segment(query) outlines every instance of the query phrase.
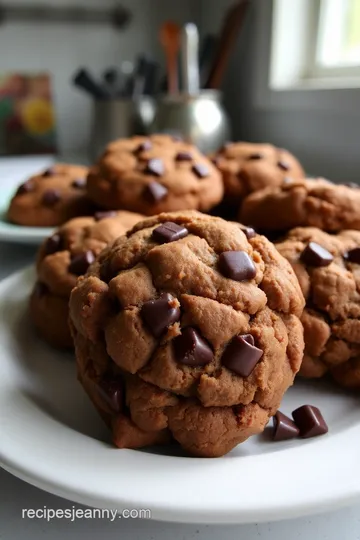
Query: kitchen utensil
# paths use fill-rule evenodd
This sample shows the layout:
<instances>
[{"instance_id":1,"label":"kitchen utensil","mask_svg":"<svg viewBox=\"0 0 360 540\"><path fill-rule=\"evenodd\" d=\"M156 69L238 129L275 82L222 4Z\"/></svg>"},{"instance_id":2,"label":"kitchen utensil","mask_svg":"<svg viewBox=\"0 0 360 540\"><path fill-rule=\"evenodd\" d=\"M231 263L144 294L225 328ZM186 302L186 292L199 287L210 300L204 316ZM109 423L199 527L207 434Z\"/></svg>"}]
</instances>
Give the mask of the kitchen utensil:
<instances>
[{"instance_id":1,"label":"kitchen utensil","mask_svg":"<svg viewBox=\"0 0 360 540\"><path fill-rule=\"evenodd\" d=\"M100 86L97 82L95 82L90 73L84 68L80 68L73 77L72 81L74 85L84 91L89 95L97 99L105 99L109 97L109 92L105 89Z\"/></svg>"},{"instance_id":2,"label":"kitchen utensil","mask_svg":"<svg viewBox=\"0 0 360 540\"><path fill-rule=\"evenodd\" d=\"M105 90L113 97L120 94L122 90L122 83L120 75L116 68L107 68L103 73L103 78Z\"/></svg>"},{"instance_id":3,"label":"kitchen utensil","mask_svg":"<svg viewBox=\"0 0 360 540\"><path fill-rule=\"evenodd\" d=\"M155 112L155 101L150 97L146 96L142 96L135 100L131 98L123 98L104 100L98 100L94 101L92 132L90 142L90 158L95 161L102 152L104 148L109 142L118 138L125 138L137 134L146 134L153 120Z\"/></svg>"},{"instance_id":4,"label":"kitchen utensil","mask_svg":"<svg viewBox=\"0 0 360 540\"><path fill-rule=\"evenodd\" d=\"M205 153L213 152L220 148L226 141L231 140L229 120L221 102L221 95L218 91L206 90L194 95L186 94L166 95L159 101L154 120L150 126L150 132L155 133L162 132L181 135L185 139L199 147L199 149Z\"/></svg>"},{"instance_id":5,"label":"kitchen utensil","mask_svg":"<svg viewBox=\"0 0 360 540\"><path fill-rule=\"evenodd\" d=\"M204 39L201 45L200 52L199 60L200 78L200 84L201 88L204 88L210 74L211 69L219 42L218 38L214 35L211 34L207 34Z\"/></svg>"},{"instance_id":6,"label":"kitchen utensil","mask_svg":"<svg viewBox=\"0 0 360 540\"><path fill-rule=\"evenodd\" d=\"M244 20L246 12L250 4L250 0L241 0L228 11L224 21L217 53L208 80L205 88L216 89L220 88L226 66L237 36Z\"/></svg>"},{"instance_id":7,"label":"kitchen utensil","mask_svg":"<svg viewBox=\"0 0 360 540\"><path fill-rule=\"evenodd\" d=\"M198 94L200 86L199 77L199 36L197 26L192 23L188 23L183 26L181 41L181 50L182 80L183 88L186 93L195 95Z\"/></svg>"},{"instance_id":8,"label":"kitchen utensil","mask_svg":"<svg viewBox=\"0 0 360 540\"><path fill-rule=\"evenodd\" d=\"M174 94L178 92L178 84L177 59L180 46L181 31L179 26L175 22L167 21L162 26L160 32L160 40L165 52L167 68L168 86L169 93Z\"/></svg>"}]
</instances>

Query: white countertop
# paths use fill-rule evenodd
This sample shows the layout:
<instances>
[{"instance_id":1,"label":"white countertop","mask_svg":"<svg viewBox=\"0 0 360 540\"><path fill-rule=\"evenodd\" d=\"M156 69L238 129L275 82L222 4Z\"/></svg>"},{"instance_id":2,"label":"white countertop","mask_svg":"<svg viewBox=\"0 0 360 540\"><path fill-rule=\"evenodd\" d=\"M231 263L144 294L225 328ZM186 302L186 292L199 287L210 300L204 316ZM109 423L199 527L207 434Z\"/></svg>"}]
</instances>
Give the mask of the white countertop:
<instances>
[{"instance_id":1,"label":"white countertop","mask_svg":"<svg viewBox=\"0 0 360 540\"><path fill-rule=\"evenodd\" d=\"M321 516L280 522L237 526L177 525L141 520L125 520L114 523L103 520L78 520L72 523L61 519L54 520L49 523L38 519L22 519L21 512L24 508L44 508L63 509L72 507L74 503L56 497L27 484L0 469L0 540L37 540L47 537L53 540L61 540L65 537L80 540L94 538L100 533L102 540L187 540L231 540L236 539L253 540L261 538L269 540L360 540L360 505ZM33 261L36 249L30 246L13 245L8 243L0 243L0 280ZM49 164L49 158L36 158L27 160L0 160L0 181L4 184L20 182L26 174ZM336 463L334 463L334 480L336 483Z\"/></svg>"}]
</instances>

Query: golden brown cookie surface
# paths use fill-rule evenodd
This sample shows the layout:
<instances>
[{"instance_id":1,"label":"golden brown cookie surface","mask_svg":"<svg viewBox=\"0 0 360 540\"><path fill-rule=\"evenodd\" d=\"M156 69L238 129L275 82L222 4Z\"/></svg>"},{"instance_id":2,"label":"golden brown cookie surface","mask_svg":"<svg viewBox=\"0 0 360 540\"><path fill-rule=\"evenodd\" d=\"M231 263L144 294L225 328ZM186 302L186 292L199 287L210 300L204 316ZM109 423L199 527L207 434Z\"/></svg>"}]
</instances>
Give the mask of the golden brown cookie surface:
<instances>
[{"instance_id":1,"label":"golden brown cookie surface","mask_svg":"<svg viewBox=\"0 0 360 540\"><path fill-rule=\"evenodd\" d=\"M304 302L296 277L288 263L265 238L250 231L244 233L240 225L194 212L162 213L141 222L125 236L117 240L103 252L71 293L70 316L76 350L79 378L96 406L112 429L114 442L117 446L134 448L175 438L188 452L203 456L220 456L251 435L262 431L269 418L277 409L284 392L292 383L301 361L303 348L303 331L299 320Z\"/></svg>"},{"instance_id":2,"label":"golden brown cookie surface","mask_svg":"<svg viewBox=\"0 0 360 540\"><path fill-rule=\"evenodd\" d=\"M122 139L109 144L96 166L91 168L88 179L88 193L90 198L102 207L110 209L120 208L151 215L164 211L187 209L195 209L206 211L222 200L223 186L219 173L211 162L193 146L166 135L155 135L148 137L135 137L128 139Z\"/></svg>"},{"instance_id":3,"label":"golden brown cookie surface","mask_svg":"<svg viewBox=\"0 0 360 540\"><path fill-rule=\"evenodd\" d=\"M285 181L280 188L267 188L249 195L243 202L239 215L239 220L262 230L277 231L282 231L301 226L310 226L331 232L335 232L345 229L360 229L360 188L339 184L334 184L322 178L317 179L307 179L296 181Z\"/></svg>"},{"instance_id":4,"label":"golden brown cookie surface","mask_svg":"<svg viewBox=\"0 0 360 540\"><path fill-rule=\"evenodd\" d=\"M107 244L123 234L144 216L124 211L107 213L101 212L96 213L94 217L85 217L72 219L61 227L43 243L39 250L37 258L37 277L38 281L33 290L30 303L30 309L35 326L43 338L51 344L59 348L68 348L73 346L68 324L68 303L71 290L75 286L78 276L84 273L95 257Z\"/></svg>"},{"instance_id":5,"label":"golden brown cookie surface","mask_svg":"<svg viewBox=\"0 0 360 540\"><path fill-rule=\"evenodd\" d=\"M291 153L284 149L281 149L269 144L264 144L243 142L227 143L212 159L221 173L223 178L225 191L225 197L233 204L238 204L242 198L251 193L269 186L280 186L285 178L291 178L295 180L304 177L304 172L300 163Z\"/></svg>"},{"instance_id":6,"label":"golden brown cookie surface","mask_svg":"<svg viewBox=\"0 0 360 540\"><path fill-rule=\"evenodd\" d=\"M359 389L360 383L360 231L348 230L335 235L328 234L318 229L310 228L297 228L290 231L284 240L276 245L277 249L291 264L297 276L306 301L306 306L302 318L305 336L305 354L300 373L305 377L314 378L320 377L329 372L337 382L345 387Z\"/></svg>"},{"instance_id":7,"label":"golden brown cookie surface","mask_svg":"<svg viewBox=\"0 0 360 540\"><path fill-rule=\"evenodd\" d=\"M7 215L9 221L18 225L46 227L57 226L77 216L90 215L94 212L94 207L86 195L86 177L88 172L87 168L79 165L61 164L56 164L43 172L32 177L19 187L10 204Z\"/></svg>"}]
</instances>

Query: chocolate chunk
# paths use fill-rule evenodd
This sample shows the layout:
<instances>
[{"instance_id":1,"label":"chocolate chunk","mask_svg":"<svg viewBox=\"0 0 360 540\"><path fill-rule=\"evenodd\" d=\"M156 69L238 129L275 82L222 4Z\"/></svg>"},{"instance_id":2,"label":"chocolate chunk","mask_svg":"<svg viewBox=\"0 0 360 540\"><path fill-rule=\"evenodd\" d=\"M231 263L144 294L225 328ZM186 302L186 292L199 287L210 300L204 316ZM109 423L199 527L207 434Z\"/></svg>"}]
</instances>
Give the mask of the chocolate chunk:
<instances>
[{"instance_id":1,"label":"chocolate chunk","mask_svg":"<svg viewBox=\"0 0 360 540\"><path fill-rule=\"evenodd\" d=\"M153 145L152 146L152 142L150 140L146 140L138 146L134 152L137 153L139 153L151 150Z\"/></svg>"},{"instance_id":2,"label":"chocolate chunk","mask_svg":"<svg viewBox=\"0 0 360 540\"><path fill-rule=\"evenodd\" d=\"M273 425L274 429L273 434L273 441L279 441L288 440L299 436L300 430L292 420L288 417L279 411L278 410L273 418Z\"/></svg>"},{"instance_id":3,"label":"chocolate chunk","mask_svg":"<svg viewBox=\"0 0 360 540\"><path fill-rule=\"evenodd\" d=\"M80 189L85 187L87 182L87 179L85 178L77 178L79 179L75 179L72 183L72 187L77 188L75 189Z\"/></svg>"},{"instance_id":4,"label":"chocolate chunk","mask_svg":"<svg viewBox=\"0 0 360 540\"><path fill-rule=\"evenodd\" d=\"M117 212L115 211L110 210L108 211L100 211L96 212L95 211L94 218L96 221L100 221L107 218L111 218L117 216Z\"/></svg>"},{"instance_id":5,"label":"chocolate chunk","mask_svg":"<svg viewBox=\"0 0 360 540\"><path fill-rule=\"evenodd\" d=\"M105 378L97 384L98 393L101 397L108 405L112 410L116 412L120 412L123 408L124 398L123 383L120 378Z\"/></svg>"},{"instance_id":6,"label":"chocolate chunk","mask_svg":"<svg viewBox=\"0 0 360 540\"><path fill-rule=\"evenodd\" d=\"M48 291L48 287L43 282L37 281L34 288L34 294L39 298L46 294Z\"/></svg>"},{"instance_id":7,"label":"chocolate chunk","mask_svg":"<svg viewBox=\"0 0 360 540\"><path fill-rule=\"evenodd\" d=\"M179 320L181 313L176 300L173 296L168 293L163 293L158 299L145 302L142 307L141 311L141 315L146 325L152 334L156 337L160 337L163 332L171 325Z\"/></svg>"},{"instance_id":8,"label":"chocolate chunk","mask_svg":"<svg viewBox=\"0 0 360 540\"><path fill-rule=\"evenodd\" d=\"M154 204L162 200L167 195L168 191L166 187L155 181L154 181L149 184L146 187L144 191L144 196L153 204Z\"/></svg>"},{"instance_id":9,"label":"chocolate chunk","mask_svg":"<svg viewBox=\"0 0 360 540\"><path fill-rule=\"evenodd\" d=\"M34 190L34 185L32 182L28 181L19 186L16 192L16 195L20 195L31 192Z\"/></svg>"},{"instance_id":10,"label":"chocolate chunk","mask_svg":"<svg viewBox=\"0 0 360 540\"><path fill-rule=\"evenodd\" d=\"M244 281L253 279L256 275L256 269L254 264L252 260L249 256L245 251L228 251L220 254L219 261L219 267L222 274L226 277L232 279L236 281Z\"/></svg>"},{"instance_id":11,"label":"chocolate chunk","mask_svg":"<svg viewBox=\"0 0 360 540\"><path fill-rule=\"evenodd\" d=\"M209 171L208 167L205 164L199 163L193 165L192 170L197 176L198 178L202 179L207 177L208 175L209 177Z\"/></svg>"},{"instance_id":12,"label":"chocolate chunk","mask_svg":"<svg viewBox=\"0 0 360 540\"><path fill-rule=\"evenodd\" d=\"M279 160L277 164L279 168L285 171L288 171L290 168L289 164L286 162L282 160Z\"/></svg>"},{"instance_id":13,"label":"chocolate chunk","mask_svg":"<svg viewBox=\"0 0 360 540\"><path fill-rule=\"evenodd\" d=\"M191 161L192 159L192 155L188 152L180 152L176 155L175 160L178 161Z\"/></svg>"},{"instance_id":14,"label":"chocolate chunk","mask_svg":"<svg viewBox=\"0 0 360 540\"><path fill-rule=\"evenodd\" d=\"M42 202L47 206L51 206L55 205L59 200L60 202L61 196L60 191L55 189L50 189L46 191L45 191L42 198Z\"/></svg>"},{"instance_id":15,"label":"chocolate chunk","mask_svg":"<svg viewBox=\"0 0 360 540\"><path fill-rule=\"evenodd\" d=\"M259 153L255 153L251 154L248 158L250 160L259 160L263 158L264 156L263 154Z\"/></svg>"},{"instance_id":16,"label":"chocolate chunk","mask_svg":"<svg viewBox=\"0 0 360 540\"><path fill-rule=\"evenodd\" d=\"M221 164L221 158L220 156L216 156L212 158L211 159L212 163L217 167Z\"/></svg>"},{"instance_id":17,"label":"chocolate chunk","mask_svg":"<svg viewBox=\"0 0 360 540\"><path fill-rule=\"evenodd\" d=\"M284 177L283 181L283 185L288 185L293 183L294 182L293 178L286 176L288 177Z\"/></svg>"},{"instance_id":18,"label":"chocolate chunk","mask_svg":"<svg viewBox=\"0 0 360 540\"><path fill-rule=\"evenodd\" d=\"M293 418L300 431L301 437L306 438L314 437L320 435L324 434L328 432L328 427L320 411L317 407L309 405L303 405L297 409L292 412Z\"/></svg>"},{"instance_id":19,"label":"chocolate chunk","mask_svg":"<svg viewBox=\"0 0 360 540\"><path fill-rule=\"evenodd\" d=\"M69 265L68 270L71 273L79 276L85 274L89 266L93 263L95 259L95 254L89 250L84 253L77 255L73 257Z\"/></svg>"},{"instance_id":20,"label":"chocolate chunk","mask_svg":"<svg viewBox=\"0 0 360 540\"><path fill-rule=\"evenodd\" d=\"M213 360L213 351L209 345L201 336L198 331L191 327L187 327L182 330L182 334L176 337L173 341L174 353L176 361L182 364L194 367L206 365Z\"/></svg>"},{"instance_id":21,"label":"chocolate chunk","mask_svg":"<svg viewBox=\"0 0 360 540\"><path fill-rule=\"evenodd\" d=\"M360 264L360 248L355 248L351 250L344 254L344 259L348 262L358 264Z\"/></svg>"},{"instance_id":22,"label":"chocolate chunk","mask_svg":"<svg viewBox=\"0 0 360 540\"><path fill-rule=\"evenodd\" d=\"M155 176L160 177L164 174L165 170L163 161L162 160L158 158L153 158L155 159L150 159L147 164L145 171L146 174L150 174Z\"/></svg>"},{"instance_id":23,"label":"chocolate chunk","mask_svg":"<svg viewBox=\"0 0 360 540\"><path fill-rule=\"evenodd\" d=\"M360 185L354 182L347 182L349 183L344 183L343 185L350 188L355 189L356 189L360 188Z\"/></svg>"},{"instance_id":24,"label":"chocolate chunk","mask_svg":"<svg viewBox=\"0 0 360 540\"><path fill-rule=\"evenodd\" d=\"M256 236L256 231L251 227L245 227L241 229L247 238L249 240L254 237Z\"/></svg>"},{"instance_id":25,"label":"chocolate chunk","mask_svg":"<svg viewBox=\"0 0 360 540\"><path fill-rule=\"evenodd\" d=\"M56 173L54 169L54 168L51 167L49 168L42 173L43 178L44 177L47 177L55 175Z\"/></svg>"},{"instance_id":26,"label":"chocolate chunk","mask_svg":"<svg viewBox=\"0 0 360 540\"><path fill-rule=\"evenodd\" d=\"M60 234L56 233L47 239L44 248L45 254L48 255L52 254L61 250L62 246L62 238Z\"/></svg>"},{"instance_id":27,"label":"chocolate chunk","mask_svg":"<svg viewBox=\"0 0 360 540\"><path fill-rule=\"evenodd\" d=\"M263 351L255 346L253 336L247 334L235 336L227 347L222 357L222 364L230 370L243 377L248 377L251 373L263 355Z\"/></svg>"},{"instance_id":28,"label":"chocolate chunk","mask_svg":"<svg viewBox=\"0 0 360 540\"><path fill-rule=\"evenodd\" d=\"M324 248L318 244L314 242L310 242L306 247L302 253L300 259L301 257L302 262L309 266L320 267L325 267L330 265L333 260L332 254Z\"/></svg>"},{"instance_id":29,"label":"chocolate chunk","mask_svg":"<svg viewBox=\"0 0 360 540\"><path fill-rule=\"evenodd\" d=\"M155 241L162 244L172 242L178 240L187 236L189 232L184 226L171 222L165 222L153 230L152 237Z\"/></svg>"}]
</instances>

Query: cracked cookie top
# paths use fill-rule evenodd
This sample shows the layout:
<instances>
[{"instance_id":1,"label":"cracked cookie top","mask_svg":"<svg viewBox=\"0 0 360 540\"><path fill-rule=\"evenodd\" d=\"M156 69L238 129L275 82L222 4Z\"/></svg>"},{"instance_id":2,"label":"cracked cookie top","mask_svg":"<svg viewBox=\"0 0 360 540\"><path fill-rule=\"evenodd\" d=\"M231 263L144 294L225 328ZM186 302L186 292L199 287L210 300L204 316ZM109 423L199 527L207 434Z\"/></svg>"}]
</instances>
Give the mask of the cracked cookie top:
<instances>
[{"instance_id":1,"label":"cracked cookie top","mask_svg":"<svg viewBox=\"0 0 360 540\"><path fill-rule=\"evenodd\" d=\"M306 377L321 377L328 371L342 385L354 388L360 388L360 231L346 230L336 235L326 233L316 228L296 228L290 231L284 240L276 245L277 249L291 264L297 276L306 301L306 306L302 318L305 335L305 354L301 372Z\"/></svg>"},{"instance_id":2,"label":"cracked cookie top","mask_svg":"<svg viewBox=\"0 0 360 540\"><path fill-rule=\"evenodd\" d=\"M153 215L161 212L186 209L208 210L220 202L223 194L223 186L220 174L208 158L202 154L196 147L168 135L152 135L148 137L137 136L127 139L120 139L108 145L103 155L89 173L87 186L89 197L102 207L110 209L125 209L148 215Z\"/></svg>"},{"instance_id":3,"label":"cracked cookie top","mask_svg":"<svg viewBox=\"0 0 360 540\"><path fill-rule=\"evenodd\" d=\"M331 232L336 232L343 229L360 229L360 190L356 185L352 186L332 183L322 178L317 179L307 179L296 181L287 180L278 188L268 188L249 195L243 202L238 219L262 230L270 230L284 231L296 227L310 226Z\"/></svg>"}]
</instances>

